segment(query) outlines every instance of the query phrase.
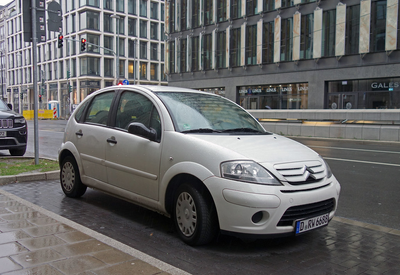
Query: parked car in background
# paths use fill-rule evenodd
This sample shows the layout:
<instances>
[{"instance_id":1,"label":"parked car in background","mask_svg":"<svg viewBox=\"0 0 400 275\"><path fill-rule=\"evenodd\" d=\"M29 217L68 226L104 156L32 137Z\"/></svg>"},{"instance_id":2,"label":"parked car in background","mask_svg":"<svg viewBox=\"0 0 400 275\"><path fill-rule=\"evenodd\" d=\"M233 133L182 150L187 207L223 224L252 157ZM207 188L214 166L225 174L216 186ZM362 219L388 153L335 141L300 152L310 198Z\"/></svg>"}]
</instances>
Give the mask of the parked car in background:
<instances>
[{"instance_id":1,"label":"parked car in background","mask_svg":"<svg viewBox=\"0 0 400 275\"><path fill-rule=\"evenodd\" d=\"M21 115L13 111L12 110L12 104L7 104L2 100L0 100L0 150L9 150L9 153L13 156L22 156L26 153L27 139L27 126L25 118Z\"/></svg>"},{"instance_id":2,"label":"parked car in background","mask_svg":"<svg viewBox=\"0 0 400 275\"><path fill-rule=\"evenodd\" d=\"M327 225L336 212L340 189L340 185L321 156L307 147L285 137L268 132L245 110L235 103L223 97L189 89L161 86L134 86L124 85L104 88L88 96L73 113L67 124L62 145L59 152L61 189L69 197L81 197L88 187L94 188L153 210L172 218L180 238L189 245L199 245L209 243L219 233L250 235L257 237L300 234Z\"/></svg>"}]
</instances>

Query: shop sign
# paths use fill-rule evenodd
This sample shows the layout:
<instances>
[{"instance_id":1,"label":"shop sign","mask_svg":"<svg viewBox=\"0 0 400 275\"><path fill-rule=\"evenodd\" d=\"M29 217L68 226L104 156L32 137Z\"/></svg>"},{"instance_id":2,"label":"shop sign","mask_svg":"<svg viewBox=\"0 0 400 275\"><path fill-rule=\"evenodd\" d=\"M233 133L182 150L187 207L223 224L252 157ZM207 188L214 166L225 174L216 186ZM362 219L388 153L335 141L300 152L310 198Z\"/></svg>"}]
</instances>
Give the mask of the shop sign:
<instances>
[{"instance_id":1,"label":"shop sign","mask_svg":"<svg viewBox=\"0 0 400 275\"><path fill-rule=\"evenodd\" d=\"M266 91L267 93L276 92L276 87L269 87L271 88L267 88Z\"/></svg>"},{"instance_id":2,"label":"shop sign","mask_svg":"<svg viewBox=\"0 0 400 275\"><path fill-rule=\"evenodd\" d=\"M371 87L373 90L378 89L389 89L393 90L393 88L398 88L400 87L400 83L398 82L381 83L377 82L373 82L371 85Z\"/></svg>"}]
</instances>

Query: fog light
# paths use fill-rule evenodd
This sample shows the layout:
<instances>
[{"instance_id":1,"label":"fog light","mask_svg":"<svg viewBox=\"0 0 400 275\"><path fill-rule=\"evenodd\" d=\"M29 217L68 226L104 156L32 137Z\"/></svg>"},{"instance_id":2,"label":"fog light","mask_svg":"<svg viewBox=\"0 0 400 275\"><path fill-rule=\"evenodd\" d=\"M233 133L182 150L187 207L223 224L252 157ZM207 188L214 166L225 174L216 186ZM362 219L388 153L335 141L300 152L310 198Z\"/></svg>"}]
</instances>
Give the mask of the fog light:
<instances>
[{"instance_id":1,"label":"fog light","mask_svg":"<svg viewBox=\"0 0 400 275\"><path fill-rule=\"evenodd\" d=\"M19 131L19 134L22 135L26 135L26 131Z\"/></svg>"},{"instance_id":2,"label":"fog light","mask_svg":"<svg viewBox=\"0 0 400 275\"><path fill-rule=\"evenodd\" d=\"M262 220L263 216L263 212L261 211L260 211L256 213L252 216L252 222L254 223L258 223Z\"/></svg>"}]
</instances>

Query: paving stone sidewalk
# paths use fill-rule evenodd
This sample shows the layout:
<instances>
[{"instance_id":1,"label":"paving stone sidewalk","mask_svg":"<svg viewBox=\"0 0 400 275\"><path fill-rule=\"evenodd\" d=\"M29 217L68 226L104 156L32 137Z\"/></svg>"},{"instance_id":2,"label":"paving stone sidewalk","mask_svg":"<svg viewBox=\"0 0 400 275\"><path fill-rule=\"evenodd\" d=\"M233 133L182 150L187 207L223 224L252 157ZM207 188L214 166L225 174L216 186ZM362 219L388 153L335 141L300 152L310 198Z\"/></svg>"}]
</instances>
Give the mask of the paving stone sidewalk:
<instances>
[{"instance_id":1,"label":"paving stone sidewalk","mask_svg":"<svg viewBox=\"0 0 400 275\"><path fill-rule=\"evenodd\" d=\"M155 274L161 275L172 274L189 274L183 271L132 248L103 235L53 213L0 189L0 274L14 275L19 274L140 274L148 275Z\"/></svg>"}]
</instances>

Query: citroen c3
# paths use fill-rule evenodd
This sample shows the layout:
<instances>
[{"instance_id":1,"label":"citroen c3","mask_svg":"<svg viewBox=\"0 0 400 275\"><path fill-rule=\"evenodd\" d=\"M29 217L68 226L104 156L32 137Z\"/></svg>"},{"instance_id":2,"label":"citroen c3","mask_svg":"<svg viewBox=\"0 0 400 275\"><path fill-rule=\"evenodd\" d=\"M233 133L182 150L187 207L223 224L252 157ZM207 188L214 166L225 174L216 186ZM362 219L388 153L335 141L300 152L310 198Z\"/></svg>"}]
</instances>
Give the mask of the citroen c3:
<instances>
[{"instance_id":1,"label":"citroen c3","mask_svg":"<svg viewBox=\"0 0 400 275\"><path fill-rule=\"evenodd\" d=\"M218 233L259 238L301 234L328 224L335 214L341 187L324 159L308 147L285 137L268 132L245 110L235 103L221 96L189 89L163 86L124 85L104 88L88 96L72 114L67 124L62 145L59 151L60 177L61 187L66 196L75 198L83 195L88 187L96 189L153 210L172 218L178 235L188 245L200 245L210 243Z\"/></svg>"}]
</instances>

